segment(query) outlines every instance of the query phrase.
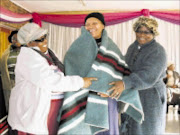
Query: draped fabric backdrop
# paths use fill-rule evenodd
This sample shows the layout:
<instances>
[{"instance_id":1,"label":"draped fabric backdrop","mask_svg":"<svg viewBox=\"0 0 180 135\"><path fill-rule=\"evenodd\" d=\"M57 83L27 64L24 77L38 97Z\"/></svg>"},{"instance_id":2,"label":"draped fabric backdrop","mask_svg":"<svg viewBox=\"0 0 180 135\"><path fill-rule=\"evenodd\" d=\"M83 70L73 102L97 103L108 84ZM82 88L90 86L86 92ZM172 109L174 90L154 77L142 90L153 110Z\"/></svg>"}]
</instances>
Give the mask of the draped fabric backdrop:
<instances>
[{"instance_id":1,"label":"draped fabric backdrop","mask_svg":"<svg viewBox=\"0 0 180 135\"><path fill-rule=\"evenodd\" d=\"M160 35L156 37L157 41L164 46L167 53L168 61L175 63L176 67L176 71L180 73L180 14L179 10L177 11L150 11L147 9L143 9L140 11L130 11L126 12L108 13L103 13L107 25L106 29L109 36L119 47L123 54L125 54L130 44L134 42L135 38L135 34L133 31L132 27L137 18L142 15L147 16L155 17L159 24L159 31ZM87 14L55 14L40 14L36 13L28 14L20 14L14 13L0 6L0 21L15 23L20 23L28 21L33 18L34 22L40 25L42 25L41 21L43 21L43 27L49 29L49 39L48 44L51 49L55 51L60 60L63 62L64 56L72 43L80 34L81 31L79 27L83 25L84 19ZM0 56L7 46L7 34L0 30ZM5 123L1 119L0 121L0 126ZM5 130L1 129L0 134Z\"/></svg>"},{"instance_id":2,"label":"draped fabric backdrop","mask_svg":"<svg viewBox=\"0 0 180 135\"><path fill-rule=\"evenodd\" d=\"M158 22L159 26L159 34L156 38L156 39L165 49L167 53L168 61L174 62L176 66L176 70L180 73L180 25L175 24L171 23L155 18ZM43 27L48 29L49 31L49 39L48 44L51 49L55 51L59 59L63 61L64 57L65 54L68 49L73 41L81 34L80 28L65 27L49 23L43 22ZM124 55L126 53L127 49L131 43L133 43L135 39L135 34L132 27L137 18L133 19L126 22L120 23L115 25L107 26L104 28L106 29L109 36L118 46Z\"/></svg>"},{"instance_id":3,"label":"draped fabric backdrop","mask_svg":"<svg viewBox=\"0 0 180 135\"><path fill-rule=\"evenodd\" d=\"M106 28L108 34L119 47L124 54L125 54L129 45L135 40L135 36L133 30L132 32L132 27L137 17L142 16L140 15L146 16L155 17L159 24L159 29L160 35L156 38L159 43L163 45L166 50L168 58L168 61L172 61L176 65L176 69L179 73L180 71L180 14L179 10L155 11L150 11L147 9L143 9L140 11L129 11L109 13L103 13L107 25ZM43 14L39 13L25 14L20 14L14 13L0 6L0 20L7 22L20 23L29 20L33 18L34 22L41 26L43 24L40 22L44 21L43 26L49 29L49 47L55 51L60 59L63 60L65 54L71 44L80 34L80 27L84 24L84 19L87 14Z\"/></svg>"}]
</instances>

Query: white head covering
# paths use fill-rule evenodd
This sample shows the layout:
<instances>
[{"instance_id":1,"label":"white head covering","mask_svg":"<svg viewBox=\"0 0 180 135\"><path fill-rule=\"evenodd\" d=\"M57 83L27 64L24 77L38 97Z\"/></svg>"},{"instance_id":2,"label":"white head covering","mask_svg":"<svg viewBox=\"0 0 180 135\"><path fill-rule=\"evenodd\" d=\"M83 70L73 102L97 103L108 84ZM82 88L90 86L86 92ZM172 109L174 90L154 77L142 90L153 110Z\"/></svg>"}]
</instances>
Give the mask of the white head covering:
<instances>
[{"instance_id":1,"label":"white head covering","mask_svg":"<svg viewBox=\"0 0 180 135\"><path fill-rule=\"evenodd\" d=\"M20 28L17 34L17 38L21 45L22 44L27 44L31 41L33 41L40 38L42 36L46 34L47 34L47 30L40 27L38 24L34 23L28 23L26 24Z\"/></svg>"}]
</instances>

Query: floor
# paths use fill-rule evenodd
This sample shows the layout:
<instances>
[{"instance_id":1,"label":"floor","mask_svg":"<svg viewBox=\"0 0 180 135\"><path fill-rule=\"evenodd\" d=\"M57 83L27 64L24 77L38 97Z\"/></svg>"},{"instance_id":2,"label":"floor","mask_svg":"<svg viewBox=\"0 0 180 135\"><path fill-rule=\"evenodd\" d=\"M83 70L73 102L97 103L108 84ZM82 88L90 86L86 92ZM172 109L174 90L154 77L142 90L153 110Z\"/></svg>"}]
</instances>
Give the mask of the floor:
<instances>
[{"instance_id":1,"label":"floor","mask_svg":"<svg viewBox=\"0 0 180 135\"><path fill-rule=\"evenodd\" d=\"M174 108L171 104L171 106L169 106L169 111L167 115L166 116L166 135L180 135L180 114L178 114L178 108L177 104Z\"/></svg>"}]
</instances>

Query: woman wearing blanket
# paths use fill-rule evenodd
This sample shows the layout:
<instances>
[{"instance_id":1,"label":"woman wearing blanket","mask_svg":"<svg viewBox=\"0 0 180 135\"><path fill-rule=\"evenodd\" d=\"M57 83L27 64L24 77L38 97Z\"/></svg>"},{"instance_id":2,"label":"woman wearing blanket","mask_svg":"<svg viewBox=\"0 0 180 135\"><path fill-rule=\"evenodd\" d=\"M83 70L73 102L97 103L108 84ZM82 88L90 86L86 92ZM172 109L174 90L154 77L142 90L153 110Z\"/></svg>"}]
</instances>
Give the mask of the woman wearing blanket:
<instances>
[{"instance_id":1,"label":"woman wearing blanket","mask_svg":"<svg viewBox=\"0 0 180 135\"><path fill-rule=\"evenodd\" d=\"M129 75L130 71L129 71L127 66L119 49L113 41L109 38L105 29L105 23L103 15L100 13L90 13L85 19L84 25L81 30L81 34L79 38L75 40L66 54L64 61L65 67L65 75L75 75L86 76L90 77L93 76L98 78L98 81L94 82L89 88L82 91L76 92L69 92L65 94L64 101L61 112L61 117L59 117L60 123L58 134L97 134L99 135L104 134L108 135L113 134L119 135L118 113L119 109L117 103L121 103L121 106L123 111L129 115L138 122L142 122L143 118L143 114L139 97L137 92L128 90L123 93L117 93L120 98L114 99L104 96L109 94L107 91L111 86L108 84L113 81L117 81L123 78L124 75ZM122 107L123 105L126 107Z\"/></svg>"}]
</instances>

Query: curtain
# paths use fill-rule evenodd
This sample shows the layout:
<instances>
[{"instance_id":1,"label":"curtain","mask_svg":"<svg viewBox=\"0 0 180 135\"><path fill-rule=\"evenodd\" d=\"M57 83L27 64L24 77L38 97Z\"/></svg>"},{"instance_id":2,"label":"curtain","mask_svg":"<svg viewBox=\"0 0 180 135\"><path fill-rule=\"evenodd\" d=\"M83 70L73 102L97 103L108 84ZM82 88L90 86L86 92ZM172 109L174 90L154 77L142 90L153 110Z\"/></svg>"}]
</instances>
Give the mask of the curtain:
<instances>
[{"instance_id":1,"label":"curtain","mask_svg":"<svg viewBox=\"0 0 180 135\"><path fill-rule=\"evenodd\" d=\"M180 29L179 30L180 22L180 14L179 10L173 11L150 11L147 9L143 9L140 11L116 12L114 13L103 13L107 26L106 28L110 37L117 43L123 54L127 51L128 46L135 40L134 33L132 30L132 26L134 22L135 18L136 18L142 15L145 16L151 16L155 17L159 24L160 35L157 39L164 47L166 49L168 57L168 61L174 62L178 71L180 71L180 63L179 59L180 51L179 35ZM38 13L26 14L20 14L14 13L0 6L0 21L6 21L20 23L24 21L27 21L33 18L34 21L41 26L41 21L49 22L53 24L44 23L44 27L48 27L50 34L50 48L54 49L61 60L64 58L65 53L69 47L72 42L80 35L80 27L84 24L84 19L87 14L63 14L59 15L51 14L42 14ZM54 24L58 24L58 26L56 25Z\"/></svg>"},{"instance_id":2,"label":"curtain","mask_svg":"<svg viewBox=\"0 0 180 135\"><path fill-rule=\"evenodd\" d=\"M173 24L156 18L153 19L156 19L159 25L159 31L160 35L156 37L156 39L165 49L167 53L168 61L175 63L176 67L176 71L180 72L180 39L179 41L180 33L180 25ZM60 60L63 61L64 57L65 54L68 49L72 43L80 34L81 33L80 28L74 28L61 26L49 23L43 22L43 27L48 29L49 31L49 37L48 44L51 49L54 50ZM115 25L107 26L106 27L107 32L109 36L118 46L124 55L126 53L127 49L131 43L133 43L135 39L135 34L132 27L136 20L137 19L133 19L126 22L120 23Z\"/></svg>"},{"instance_id":3,"label":"curtain","mask_svg":"<svg viewBox=\"0 0 180 135\"><path fill-rule=\"evenodd\" d=\"M84 19L87 14L44 14L38 13L26 14L22 14L14 13L0 6L0 20L3 21L7 22L20 23L26 21L28 21L33 18L34 21L41 26L41 21L49 22L50 23L57 24L62 26L73 27L80 27L83 25L84 21ZM180 26L180 15L179 11L149 11L149 9L143 9L140 11L132 11L109 13L103 13L107 26L116 24L131 20L132 19L136 18L142 15L145 16L150 16L150 15L163 20L176 24L179 24Z\"/></svg>"},{"instance_id":4,"label":"curtain","mask_svg":"<svg viewBox=\"0 0 180 135\"><path fill-rule=\"evenodd\" d=\"M32 16L31 14L21 14L15 13L6 9L1 6L0 7L0 21L8 22L15 23L21 23L29 20L33 17Z\"/></svg>"},{"instance_id":5,"label":"curtain","mask_svg":"<svg viewBox=\"0 0 180 135\"><path fill-rule=\"evenodd\" d=\"M180 25L180 12L178 11L149 11L149 9L143 9L140 11L131 11L125 12L107 13L103 13L105 20L107 26L116 24L128 21L138 17L142 15L147 17L150 16L150 15L163 20L176 24ZM68 27L79 27L83 26L84 22L84 20L87 14L59 14L61 15L53 14L42 14L34 13L33 12L32 17L34 21L35 22L41 26L41 21L43 21Z\"/></svg>"},{"instance_id":6,"label":"curtain","mask_svg":"<svg viewBox=\"0 0 180 135\"><path fill-rule=\"evenodd\" d=\"M10 31L4 30L3 29L5 28L1 28L0 31L1 29L0 34L0 57L1 57L3 53L8 47L10 43L9 44L8 37L10 33Z\"/></svg>"}]
</instances>

